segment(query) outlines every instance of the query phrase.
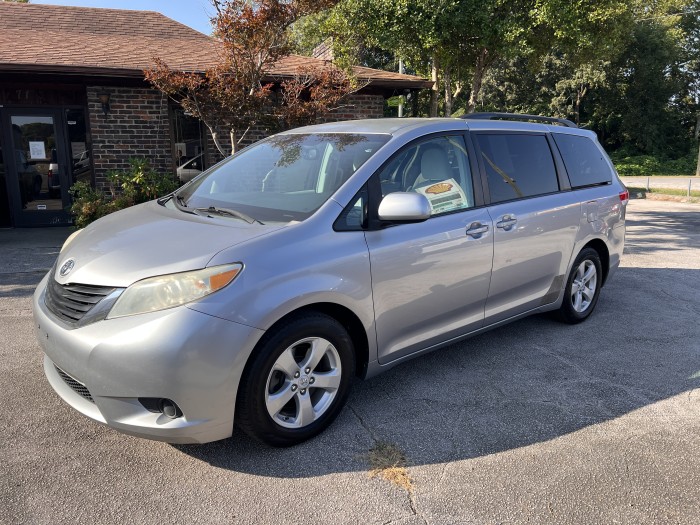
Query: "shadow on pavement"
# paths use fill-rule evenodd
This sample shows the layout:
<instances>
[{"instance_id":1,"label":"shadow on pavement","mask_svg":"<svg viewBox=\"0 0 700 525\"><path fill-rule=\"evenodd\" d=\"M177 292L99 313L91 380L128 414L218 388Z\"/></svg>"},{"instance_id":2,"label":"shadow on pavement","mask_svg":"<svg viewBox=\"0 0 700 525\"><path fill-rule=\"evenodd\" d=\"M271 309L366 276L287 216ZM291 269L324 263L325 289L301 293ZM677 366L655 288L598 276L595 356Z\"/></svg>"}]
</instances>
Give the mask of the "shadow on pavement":
<instances>
[{"instance_id":1,"label":"shadow on pavement","mask_svg":"<svg viewBox=\"0 0 700 525\"><path fill-rule=\"evenodd\" d=\"M11 297L18 298L31 296L34 292L38 284L47 272L43 270L24 272L20 273L4 274L0 273L0 298Z\"/></svg>"},{"instance_id":2,"label":"shadow on pavement","mask_svg":"<svg viewBox=\"0 0 700 525\"><path fill-rule=\"evenodd\" d=\"M673 211L673 213L666 213L658 211L647 211L635 210L634 218L626 220L627 234L625 249L625 253L640 254L644 253L653 254L670 250L683 250L700 245L700 215L697 211ZM663 243L659 242L659 237L663 237Z\"/></svg>"},{"instance_id":3,"label":"shadow on pavement","mask_svg":"<svg viewBox=\"0 0 700 525\"><path fill-rule=\"evenodd\" d=\"M700 386L700 348L696 321L700 313L700 270L621 268L603 290L596 312L587 322L573 326L562 325L545 316L531 317L403 364L374 379L356 383L348 405L334 425L314 440L290 449L274 449L258 444L237 431L231 439L206 445L174 446L182 452L217 467L269 477L300 478L367 468L363 457L376 439L398 444L412 465L440 463L488 455L550 440L620 416Z\"/></svg>"}]
</instances>

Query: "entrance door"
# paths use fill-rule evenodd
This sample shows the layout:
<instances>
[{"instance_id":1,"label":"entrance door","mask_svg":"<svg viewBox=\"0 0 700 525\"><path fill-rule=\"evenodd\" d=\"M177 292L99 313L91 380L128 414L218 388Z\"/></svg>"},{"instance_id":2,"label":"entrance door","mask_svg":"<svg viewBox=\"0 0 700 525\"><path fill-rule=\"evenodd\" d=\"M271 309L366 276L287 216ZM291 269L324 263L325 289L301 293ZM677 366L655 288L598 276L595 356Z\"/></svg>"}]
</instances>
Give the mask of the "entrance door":
<instances>
[{"instance_id":1,"label":"entrance door","mask_svg":"<svg viewBox=\"0 0 700 525\"><path fill-rule=\"evenodd\" d=\"M56 110L15 110L7 111L5 123L5 132L4 166L14 226L33 226L59 224L70 224L70 216L66 209L70 204L68 191L70 176L70 167L66 161L67 149L64 138L60 112Z\"/></svg>"}]
</instances>

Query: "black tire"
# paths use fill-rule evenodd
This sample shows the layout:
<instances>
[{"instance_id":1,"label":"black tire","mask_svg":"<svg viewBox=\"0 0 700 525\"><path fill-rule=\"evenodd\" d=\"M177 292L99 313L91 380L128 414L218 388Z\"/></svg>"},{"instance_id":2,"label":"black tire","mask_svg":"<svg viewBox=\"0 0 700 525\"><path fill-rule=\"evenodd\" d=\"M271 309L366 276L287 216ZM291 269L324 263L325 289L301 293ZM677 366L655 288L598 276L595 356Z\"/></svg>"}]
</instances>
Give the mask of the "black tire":
<instances>
[{"instance_id":1,"label":"black tire","mask_svg":"<svg viewBox=\"0 0 700 525\"><path fill-rule=\"evenodd\" d=\"M345 328L335 319L321 313L307 313L292 318L271 329L257 345L243 374L238 393L235 418L236 424L252 438L272 446L285 447L298 444L320 433L334 421L346 402L355 368L354 351L352 341ZM322 341L321 346L326 347L325 342L331 343L315 370L306 373L304 368L297 370L301 374L298 378L275 367L284 352L295 355L296 366L311 355L311 342L303 342L307 339ZM291 399L277 415L271 415L266 400L267 396L286 391L287 387L296 389ZM322 376L313 374L333 373L334 369L340 377L337 388L330 389L313 387L312 383ZM315 402L323 408L310 424L304 424L300 406L303 401ZM285 427L289 424L300 425L295 428ZM271 388L273 384L280 390Z\"/></svg>"},{"instance_id":2,"label":"black tire","mask_svg":"<svg viewBox=\"0 0 700 525\"><path fill-rule=\"evenodd\" d=\"M560 308L556 313L556 317L563 322L571 324L577 324L587 319L593 311L598 301L603 279L602 267L598 252L592 248L585 248L580 253L574 262L566 284L565 292L562 304ZM595 269L595 283L593 296L586 306L585 301L577 306L574 294L574 283L578 281L577 277L580 276L579 269L584 265L589 265L589 269L591 264Z\"/></svg>"}]
</instances>

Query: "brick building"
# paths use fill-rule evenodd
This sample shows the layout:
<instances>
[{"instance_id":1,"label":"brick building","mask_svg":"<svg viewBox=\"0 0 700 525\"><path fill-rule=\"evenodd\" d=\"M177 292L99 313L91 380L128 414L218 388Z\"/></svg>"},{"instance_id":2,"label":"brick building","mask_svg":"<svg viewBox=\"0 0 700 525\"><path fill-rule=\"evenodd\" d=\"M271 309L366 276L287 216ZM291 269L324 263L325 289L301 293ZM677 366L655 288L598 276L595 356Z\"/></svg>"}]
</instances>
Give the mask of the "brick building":
<instances>
[{"instance_id":1,"label":"brick building","mask_svg":"<svg viewBox=\"0 0 700 525\"><path fill-rule=\"evenodd\" d=\"M107 171L126 168L131 157L147 157L157 171L174 173L178 169L200 170L220 159L202 124L144 81L143 70L152 65L154 57L160 57L173 68L188 71L201 71L214 63L217 55L217 41L156 12L85 8L0 2L0 227L16 227L71 223L66 208L70 203L68 189L74 181L85 180L97 187L104 186ZM341 119L382 117L385 99L398 93L430 87L431 83L422 78L366 68L356 68L357 75L369 83L345 103L343 109L331 118ZM296 73L301 66L323 63L319 58L291 56L277 63L270 73L270 80L277 82ZM262 138L259 133L250 135L250 141Z\"/></svg>"}]
</instances>

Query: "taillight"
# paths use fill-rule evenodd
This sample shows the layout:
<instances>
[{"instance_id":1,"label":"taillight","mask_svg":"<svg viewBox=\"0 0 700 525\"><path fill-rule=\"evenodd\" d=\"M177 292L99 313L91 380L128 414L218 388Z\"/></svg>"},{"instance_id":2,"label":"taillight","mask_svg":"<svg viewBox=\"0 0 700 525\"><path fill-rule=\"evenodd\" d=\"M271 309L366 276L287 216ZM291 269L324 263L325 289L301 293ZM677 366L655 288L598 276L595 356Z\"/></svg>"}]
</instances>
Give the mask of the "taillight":
<instances>
[{"instance_id":1,"label":"taillight","mask_svg":"<svg viewBox=\"0 0 700 525\"><path fill-rule=\"evenodd\" d=\"M49 169L47 175L49 185L51 183L51 179L53 175L53 173L51 169Z\"/></svg>"},{"instance_id":2,"label":"taillight","mask_svg":"<svg viewBox=\"0 0 700 525\"><path fill-rule=\"evenodd\" d=\"M625 191L619 193L619 197L622 203L625 204L628 202L629 198L629 192L626 188Z\"/></svg>"}]
</instances>

